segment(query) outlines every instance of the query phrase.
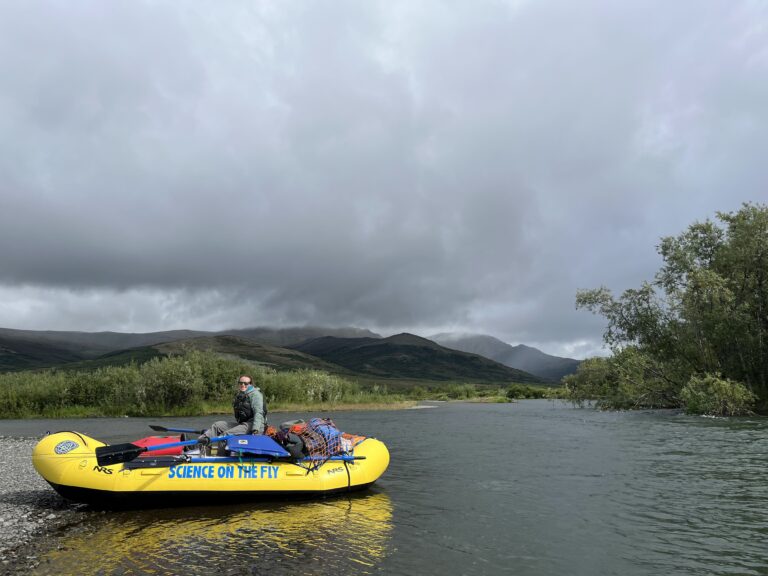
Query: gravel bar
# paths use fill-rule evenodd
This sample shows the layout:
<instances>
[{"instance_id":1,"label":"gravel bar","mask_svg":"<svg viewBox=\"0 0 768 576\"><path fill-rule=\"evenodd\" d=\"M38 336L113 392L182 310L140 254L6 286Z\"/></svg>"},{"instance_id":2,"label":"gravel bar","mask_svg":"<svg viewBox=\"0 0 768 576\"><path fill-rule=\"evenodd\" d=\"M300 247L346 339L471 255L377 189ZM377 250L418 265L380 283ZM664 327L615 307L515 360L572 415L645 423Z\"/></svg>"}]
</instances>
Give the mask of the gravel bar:
<instances>
[{"instance_id":1,"label":"gravel bar","mask_svg":"<svg viewBox=\"0 0 768 576\"><path fill-rule=\"evenodd\" d=\"M38 557L40 552L57 545L55 536L67 528L93 516L94 512L81 504L70 503L57 494L35 470L31 460L32 450L40 438L18 438L0 437L0 574L29 573L39 566Z\"/></svg>"}]
</instances>

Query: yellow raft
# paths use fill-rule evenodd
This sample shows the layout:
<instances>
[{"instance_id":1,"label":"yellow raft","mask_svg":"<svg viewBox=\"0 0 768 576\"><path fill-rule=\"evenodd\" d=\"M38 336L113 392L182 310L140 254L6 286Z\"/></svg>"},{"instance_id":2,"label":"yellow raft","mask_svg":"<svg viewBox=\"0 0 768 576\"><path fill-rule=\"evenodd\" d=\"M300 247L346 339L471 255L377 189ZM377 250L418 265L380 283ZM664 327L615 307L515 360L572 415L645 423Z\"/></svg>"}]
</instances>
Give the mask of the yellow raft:
<instances>
[{"instance_id":1,"label":"yellow raft","mask_svg":"<svg viewBox=\"0 0 768 576\"><path fill-rule=\"evenodd\" d=\"M98 464L95 451L105 443L76 432L58 432L44 437L35 447L32 458L35 469L63 497L77 502L94 503L179 499L200 502L195 496L201 496L202 500L321 495L365 489L374 483L389 466L389 453L385 445L377 439L366 438L354 447L354 458L330 459L319 465L309 467L298 462L252 457L203 456L184 454L177 456L142 456L131 461L104 466Z\"/></svg>"}]
</instances>

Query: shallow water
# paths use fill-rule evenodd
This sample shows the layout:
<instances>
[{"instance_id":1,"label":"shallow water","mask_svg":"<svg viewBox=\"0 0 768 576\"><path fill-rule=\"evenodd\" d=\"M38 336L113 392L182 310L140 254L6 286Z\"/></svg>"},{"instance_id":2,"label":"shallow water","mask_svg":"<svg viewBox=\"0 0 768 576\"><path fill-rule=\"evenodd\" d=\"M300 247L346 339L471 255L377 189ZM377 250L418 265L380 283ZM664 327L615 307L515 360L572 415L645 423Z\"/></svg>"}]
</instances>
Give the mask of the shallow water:
<instances>
[{"instance_id":1,"label":"shallow water","mask_svg":"<svg viewBox=\"0 0 768 576\"><path fill-rule=\"evenodd\" d=\"M212 507L201 501L190 507L96 515L85 529L61 538L63 549L48 552L41 573L125 574L168 573L201 574L562 574L591 576L607 574L768 574L768 419L711 419L666 412L598 412L545 401L524 401L514 404L442 404L431 410L330 413L342 430L380 437L389 447L393 458L389 469L373 489L356 496L306 502L256 503ZM0 421L0 435L34 435L46 430L74 429L111 442L133 439L148 434L146 424L158 419L95 419L68 421ZM164 425L202 427L208 423L203 419L165 419ZM304 415L284 414L271 417L285 420Z\"/></svg>"}]
</instances>

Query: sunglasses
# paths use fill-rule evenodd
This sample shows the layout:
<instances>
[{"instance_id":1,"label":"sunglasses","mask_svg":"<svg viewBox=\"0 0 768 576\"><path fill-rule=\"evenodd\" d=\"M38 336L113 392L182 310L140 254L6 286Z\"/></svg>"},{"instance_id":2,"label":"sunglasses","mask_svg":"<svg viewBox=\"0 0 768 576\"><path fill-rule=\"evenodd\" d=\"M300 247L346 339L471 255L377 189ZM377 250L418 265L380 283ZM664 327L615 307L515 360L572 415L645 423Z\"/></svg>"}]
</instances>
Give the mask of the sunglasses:
<instances>
[{"instance_id":1,"label":"sunglasses","mask_svg":"<svg viewBox=\"0 0 768 576\"><path fill-rule=\"evenodd\" d=\"M242 386L247 386L247 385L251 384L251 382L243 381L239 381L238 384Z\"/></svg>"}]
</instances>

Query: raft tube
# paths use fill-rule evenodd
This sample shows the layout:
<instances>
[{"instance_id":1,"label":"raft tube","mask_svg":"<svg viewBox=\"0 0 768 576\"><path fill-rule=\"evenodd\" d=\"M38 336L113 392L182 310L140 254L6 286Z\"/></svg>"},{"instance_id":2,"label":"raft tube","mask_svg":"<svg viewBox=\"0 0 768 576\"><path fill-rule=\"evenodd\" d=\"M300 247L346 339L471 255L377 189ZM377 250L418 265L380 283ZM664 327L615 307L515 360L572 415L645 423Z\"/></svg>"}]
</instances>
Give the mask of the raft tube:
<instances>
[{"instance_id":1,"label":"raft tube","mask_svg":"<svg viewBox=\"0 0 768 576\"><path fill-rule=\"evenodd\" d=\"M228 457L189 455L172 455L154 456L150 453L129 462L103 466L98 466L95 449L105 444L86 435L71 431L47 435L34 447L32 459L35 469L61 496L72 501L94 504L115 503L188 501L194 503L252 498L267 498L320 496L369 488L384 472L389 465L389 452L383 443L373 438L366 438L356 445L351 456L333 457L318 466L312 462L295 462L258 457Z\"/></svg>"}]
</instances>

